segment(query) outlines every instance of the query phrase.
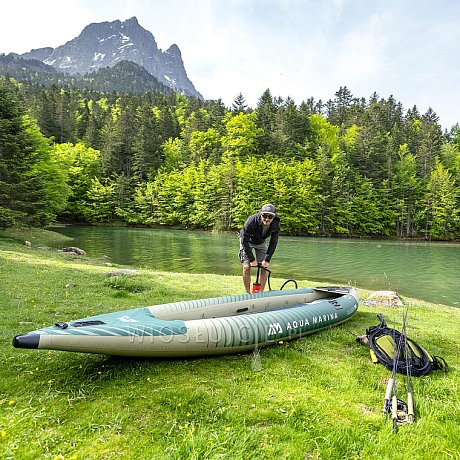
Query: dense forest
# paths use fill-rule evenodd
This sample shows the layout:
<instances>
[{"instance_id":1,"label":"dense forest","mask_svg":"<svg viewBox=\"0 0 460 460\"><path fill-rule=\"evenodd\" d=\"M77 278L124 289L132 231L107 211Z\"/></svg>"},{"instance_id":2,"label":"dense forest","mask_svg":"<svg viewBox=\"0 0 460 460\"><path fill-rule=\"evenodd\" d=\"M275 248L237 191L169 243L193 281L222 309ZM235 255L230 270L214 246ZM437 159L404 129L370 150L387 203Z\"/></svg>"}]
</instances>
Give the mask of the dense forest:
<instances>
[{"instance_id":1,"label":"dense forest","mask_svg":"<svg viewBox=\"0 0 460 460\"><path fill-rule=\"evenodd\" d=\"M247 107L243 94L237 95L231 107L225 107L221 100L204 101L169 92L147 91L138 94L116 91L99 91L61 84L20 83L12 78L0 76L0 228L19 224L46 225L55 220L96 224L163 225L234 231L265 202L273 202L282 218L282 231L293 234L314 235L421 237L431 239L452 239L460 237L460 128L458 124L443 133L436 113L430 109L422 115L415 106L407 110L391 96L386 99L374 94L367 99L354 97L346 87L339 88L334 99L324 103L311 98L297 105L291 98L274 97L267 88L254 109Z\"/></svg>"}]
</instances>

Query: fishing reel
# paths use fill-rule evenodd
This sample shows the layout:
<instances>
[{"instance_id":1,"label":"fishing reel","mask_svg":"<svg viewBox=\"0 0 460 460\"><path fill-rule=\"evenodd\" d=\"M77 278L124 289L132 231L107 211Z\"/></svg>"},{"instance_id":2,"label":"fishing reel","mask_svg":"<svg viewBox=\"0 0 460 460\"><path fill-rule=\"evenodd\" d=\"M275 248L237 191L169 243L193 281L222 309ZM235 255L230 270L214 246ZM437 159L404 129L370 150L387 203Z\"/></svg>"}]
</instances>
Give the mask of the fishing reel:
<instances>
[{"instance_id":1,"label":"fishing reel","mask_svg":"<svg viewBox=\"0 0 460 460\"><path fill-rule=\"evenodd\" d=\"M409 387L407 395L408 396L407 403L402 400L397 398L396 393L396 383L394 378L390 378L387 383L387 387L382 412L385 416L385 423L388 419L389 415L391 415L393 425L393 429L396 433L398 425L414 423L414 406L412 392Z\"/></svg>"},{"instance_id":2,"label":"fishing reel","mask_svg":"<svg viewBox=\"0 0 460 460\"><path fill-rule=\"evenodd\" d=\"M412 423L412 421L408 410L408 406L407 403L400 399L397 399L396 415L397 415L396 419L396 423L399 425L408 423ZM394 401L390 400L388 409L390 413L393 413L393 402Z\"/></svg>"},{"instance_id":3,"label":"fishing reel","mask_svg":"<svg viewBox=\"0 0 460 460\"><path fill-rule=\"evenodd\" d=\"M386 415L386 419L390 413L393 424L393 430L397 431L399 425L410 424L414 423L414 414L413 407L409 404L400 399L394 397L385 402L382 412Z\"/></svg>"}]
</instances>

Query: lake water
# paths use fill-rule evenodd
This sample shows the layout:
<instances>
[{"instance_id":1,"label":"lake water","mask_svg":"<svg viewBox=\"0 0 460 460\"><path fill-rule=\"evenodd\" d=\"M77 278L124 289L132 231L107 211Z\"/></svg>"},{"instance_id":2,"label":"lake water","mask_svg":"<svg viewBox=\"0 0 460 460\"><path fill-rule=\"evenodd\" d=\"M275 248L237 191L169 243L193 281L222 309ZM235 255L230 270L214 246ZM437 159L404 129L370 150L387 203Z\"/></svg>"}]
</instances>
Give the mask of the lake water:
<instances>
[{"instance_id":1,"label":"lake water","mask_svg":"<svg viewBox=\"0 0 460 460\"><path fill-rule=\"evenodd\" d=\"M277 249L270 266L274 278L318 281L341 284L348 283L371 290L395 290L402 296L418 298L431 302L460 307L460 244L431 242L293 237L281 236ZM198 231L128 228L67 226L51 229L73 238L71 245L84 249L90 257L108 256L110 261L114 263L174 272L227 274L228 275L241 275L241 268L238 258L238 239L236 234L217 234ZM273 289L281 287L276 285L271 284Z\"/></svg>"}]
</instances>

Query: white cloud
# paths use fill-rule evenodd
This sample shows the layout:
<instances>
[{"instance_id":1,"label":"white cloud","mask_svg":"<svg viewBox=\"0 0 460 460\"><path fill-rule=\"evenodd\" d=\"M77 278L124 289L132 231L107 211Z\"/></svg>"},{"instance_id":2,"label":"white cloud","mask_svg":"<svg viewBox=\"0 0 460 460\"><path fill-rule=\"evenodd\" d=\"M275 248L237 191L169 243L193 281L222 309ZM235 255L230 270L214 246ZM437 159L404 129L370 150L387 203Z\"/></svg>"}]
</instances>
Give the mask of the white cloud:
<instances>
[{"instance_id":1,"label":"white cloud","mask_svg":"<svg viewBox=\"0 0 460 460\"><path fill-rule=\"evenodd\" d=\"M339 47L335 62L335 73L346 76L350 83L358 85L381 74L384 63L384 43L376 35L374 27L374 20L362 28L351 32L345 36Z\"/></svg>"},{"instance_id":2,"label":"white cloud","mask_svg":"<svg viewBox=\"0 0 460 460\"><path fill-rule=\"evenodd\" d=\"M56 47L74 38L90 23L126 19L136 16L143 27L152 32L160 48L164 50L175 43L180 47L189 78L206 98L221 98L229 106L238 93L242 93L253 108L266 88L270 88L272 95L284 97L290 96L298 103L311 97L325 101L333 96L340 86L346 86L358 97L369 97L375 90L382 98L392 95L408 108L416 104L422 113L431 107L438 113L444 126L448 128L460 119L460 69L458 45L460 41L460 3L453 0L438 0L434 2L420 2L416 0L253 0L110 0L70 0L66 2L55 0L19 0L2 4L2 26L0 30L0 52L26 52L33 48L48 46Z\"/></svg>"}]
</instances>

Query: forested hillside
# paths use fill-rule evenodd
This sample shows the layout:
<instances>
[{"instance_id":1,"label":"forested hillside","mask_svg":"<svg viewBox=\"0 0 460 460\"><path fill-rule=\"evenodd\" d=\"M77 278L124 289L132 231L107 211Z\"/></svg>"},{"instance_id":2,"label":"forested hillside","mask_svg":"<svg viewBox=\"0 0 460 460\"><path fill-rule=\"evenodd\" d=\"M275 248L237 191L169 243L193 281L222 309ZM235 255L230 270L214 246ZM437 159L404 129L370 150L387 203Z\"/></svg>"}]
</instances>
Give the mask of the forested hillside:
<instances>
[{"instance_id":1,"label":"forested hillside","mask_svg":"<svg viewBox=\"0 0 460 460\"><path fill-rule=\"evenodd\" d=\"M435 239L460 238L460 128L458 124L444 134L433 110L420 114L415 106L407 110L396 100L373 95L367 99L354 97L346 87L340 88L333 99L324 103L310 99L297 105L293 100L274 97L267 88L254 109L247 108L243 95L238 95L230 109L220 101L204 101L175 94L150 91L139 95L117 92L99 92L65 86L15 83L4 78L0 82L0 227L24 221L44 225L54 218L91 223L124 223L132 225L164 225L227 230L238 229L263 202L273 202L282 217L282 231L295 234L316 235L423 237Z\"/></svg>"},{"instance_id":2,"label":"forested hillside","mask_svg":"<svg viewBox=\"0 0 460 460\"><path fill-rule=\"evenodd\" d=\"M107 67L85 74L69 74L58 72L53 67L35 59L26 59L12 54L6 55L0 54L0 74L12 77L16 80L29 86L48 87L54 85L71 87L80 90L121 92L135 94L142 94L149 91L157 91L164 94L171 92L172 90L159 81L143 67L133 62L127 61L121 61L112 67Z\"/></svg>"}]
</instances>

